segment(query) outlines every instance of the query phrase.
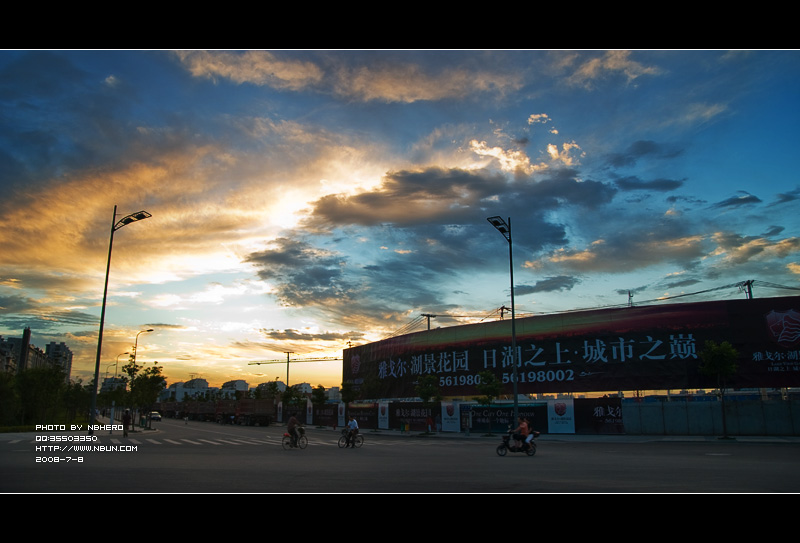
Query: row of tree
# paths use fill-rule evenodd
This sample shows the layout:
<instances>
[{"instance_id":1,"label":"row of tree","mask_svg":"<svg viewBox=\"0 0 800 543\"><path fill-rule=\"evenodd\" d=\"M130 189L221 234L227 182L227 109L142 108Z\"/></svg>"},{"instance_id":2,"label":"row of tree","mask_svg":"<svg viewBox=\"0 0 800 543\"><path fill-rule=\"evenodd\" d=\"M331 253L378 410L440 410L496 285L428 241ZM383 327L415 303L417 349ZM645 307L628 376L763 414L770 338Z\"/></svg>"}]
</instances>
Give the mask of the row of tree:
<instances>
[{"instance_id":1,"label":"row of tree","mask_svg":"<svg viewBox=\"0 0 800 543\"><path fill-rule=\"evenodd\" d=\"M97 404L100 408L114 405L118 408L127 407L145 412L149 412L152 405L156 403L159 395L166 386L166 378L161 372L164 367L156 365L146 367L137 365L132 358L122 369L123 375L120 380L125 386L119 386L111 390L100 392L98 396Z\"/></svg>"},{"instance_id":2,"label":"row of tree","mask_svg":"<svg viewBox=\"0 0 800 543\"><path fill-rule=\"evenodd\" d=\"M43 424L64 424L74 422L87 423L94 386L94 380L84 385L80 379L68 380L65 371L59 367L40 367L26 369L14 374L4 372L0 373L0 426L27 426ZM97 408L113 405L138 409L147 409L156 402L159 393L167 384L159 366L141 367L132 362L123 368L125 375L120 380L124 385L110 391L98 393Z\"/></svg>"},{"instance_id":3,"label":"row of tree","mask_svg":"<svg viewBox=\"0 0 800 543\"><path fill-rule=\"evenodd\" d=\"M62 369L55 367L26 369L16 374L0 373L0 426L15 426L63 423L74 421L85 421L89 410L94 382L84 385L78 380L69 381ZM162 367L156 365L143 368L132 361L121 369L125 375L121 380L128 386L98 394L97 405L101 407L114 405L119 408L126 407L147 411L157 400L159 394L166 386L166 379L161 373ZM736 373L738 352L727 342L720 344L708 341L700 355L702 362L701 371L717 378L721 398L724 403L725 381ZM489 404L502 394L502 385L493 373L484 371L481 375L479 390L481 401ZM416 387L416 393L425 402L435 402L442 399L435 376L422 377ZM290 387L280 394L276 388L267 392L273 397L281 399L286 406L294 405L301 409L307 398L294 387ZM342 383L342 400L347 406L357 395L350 383ZM311 400L314 404L325 404L325 388L320 385L312 391Z\"/></svg>"},{"instance_id":4,"label":"row of tree","mask_svg":"<svg viewBox=\"0 0 800 543\"><path fill-rule=\"evenodd\" d=\"M65 373L61 368L50 367L27 369L15 374L4 372L0 374L0 426L23 426L27 425L61 423L77 420L79 414L84 416L83 423L90 404L90 391L78 381L67 381Z\"/></svg>"}]
</instances>

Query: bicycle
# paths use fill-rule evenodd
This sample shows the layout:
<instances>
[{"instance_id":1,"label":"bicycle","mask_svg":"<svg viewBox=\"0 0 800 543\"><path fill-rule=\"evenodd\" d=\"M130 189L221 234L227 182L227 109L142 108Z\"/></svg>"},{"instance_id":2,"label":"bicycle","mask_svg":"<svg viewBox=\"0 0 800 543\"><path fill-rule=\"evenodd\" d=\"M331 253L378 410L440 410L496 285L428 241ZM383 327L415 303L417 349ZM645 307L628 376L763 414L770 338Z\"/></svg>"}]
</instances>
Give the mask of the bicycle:
<instances>
[{"instance_id":1,"label":"bicycle","mask_svg":"<svg viewBox=\"0 0 800 543\"><path fill-rule=\"evenodd\" d=\"M298 436L296 440L294 439L292 435L287 432L283 435L282 444L284 450L295 448L304 449L308 446L308 438L306 437L304 428L298 425L297 430Z\"/></svg>"},{"instance_id":2,"label":"bicycle","mask_svg":"<svg viewBox=\"0 0 800 543\"><path fill-rule=\"evenodd\" d=\"M338 441L338 448L344 448L347 444L347 436L348 430L344 429L341 436ZM358 432L353 439L353 443L356 448L360 448L364 442L364 438L362 434Z\"/></svg>"}]
</instances>

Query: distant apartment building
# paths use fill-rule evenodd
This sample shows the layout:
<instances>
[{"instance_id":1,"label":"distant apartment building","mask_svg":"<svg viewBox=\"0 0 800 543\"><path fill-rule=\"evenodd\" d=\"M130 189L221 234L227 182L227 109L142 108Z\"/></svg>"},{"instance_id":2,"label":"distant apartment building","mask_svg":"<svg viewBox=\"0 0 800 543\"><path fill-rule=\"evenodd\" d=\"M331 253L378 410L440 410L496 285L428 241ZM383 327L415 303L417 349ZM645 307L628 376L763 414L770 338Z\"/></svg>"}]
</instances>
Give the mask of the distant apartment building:
<instances>
[{"instance_id":1,"label":"distant apartment building","mask_svg":"<svg viewBox=\"0 0 800 543\"><path fill-rule=\"evenodd\" d=\"M209 392L215 391L218 389L209 387L207 380L200 378L195 378L188 381L174 383L170 385L159 394L159 401L181 401L193 399L204 399Z\"/></svg>"},{"instance_id":2,"label":"distant apartment building","mask_svg":"<svg viewBox=\"0 0 800 543\"><path fill-rule=\"evenodd\" d=\"M312 392L312 386L308 383L299 383L291 386L296 389L296 390L303 394L311 394Z\"/></svg>"},{"instance_id":3,"label":"distant apartment building","mask_svg":"<svg viewBox=\"0 0 800 543\"><path fill-rule=\"evenodd\" d=\"M0 371L15 373L29 369L47 367L59 367L65 371L67 382L70 378L73 354L66 344L52 342L43 350L31 344L31 328L25 328L21 338L9 338L5 339L0 336Z\"/></svg>"},{"instance_id":4,"label":"distant apartment building","mask_svg":"<svg viewBox=\"0 0 800 543\"><path fill-rule=\"evenodd\" d=\"M14 345L0 336L0 371L14 374L17 370L17 358L14 349Z\"/></svg>"},{"instance_id":5,"label":"distant apartment building","mask_svg":"<svg viewBox=\"0 0 800 543\"><path fill-rule=\"evenodd\" d=\"M72 351L68 348L64 342L59 343L51 342L45 347L45 352L54 364L56 364L63 369L68 377L71 373L71 369L73 357Z\"/></svg>"},{"instance_id":6,"label":"distant apartment building","mask_svg":"<svg viewBox=\"0 0 800 543\"><path fill-rule=\"evenodd\" d=\"M100 391L102 393L107 393L119 389L125 390L127 387L127 382L125 379L117 377L105 377L102 383Z\"/></svg>"},{"instance_id":7,"label":"distant apartment building","mask_svg":"<svg viewBox=\"0 0 800 543\"><path fill-rule=\"evenodd\" d=\"M221 393L223 397L229 397L233 399L237 397L237 393L247 395L249 390L249 386L247 382L243 380L232 380L224 383L220 389L220 393Z\"/></svg>"},{"instance_id":8,"label":"distant apartment building","mask_svg":"<svg viewBox=\"0 0 800 543\"><path fill-rule=\"evenodd\" d=\"M330 401L334 401L336 402L341 401L341 394L340 387L330 387L325 390L326 398Z\"/></svg>"}]
</instances>

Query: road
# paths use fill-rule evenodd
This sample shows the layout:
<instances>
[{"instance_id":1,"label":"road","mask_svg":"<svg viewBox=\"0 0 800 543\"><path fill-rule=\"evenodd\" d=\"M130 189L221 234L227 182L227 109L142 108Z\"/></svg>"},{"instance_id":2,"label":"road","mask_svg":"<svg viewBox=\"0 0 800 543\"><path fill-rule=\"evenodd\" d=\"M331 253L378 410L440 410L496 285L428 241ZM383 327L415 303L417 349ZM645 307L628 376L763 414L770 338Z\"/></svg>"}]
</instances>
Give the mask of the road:
<instances>
[{"instance_id":1,"label":"road","mask_svg":"<svg viewBox=\"0 0 800 543\"><path fill-rule=\"evenodd\" d=\"M309 445L305 450L283 450L279 442L285 428L274 426L267 428L232 426L167 419L154 423L155 431L139 431L124 439L119 431L93 433L91 445L131 448L123 451L53 452L53 448L88 443L54 441L53 436L87 436L86 432L41 432L0 437L0 493L490 493L793 493L800 490L800 443L759 443L713 440L695 442L619 440L615 438L567 441L544 435L533 458L516 453L500 458L494 451L500 439L475 436L469 438L407 436L395 432L365 433L366 441L361 449L340 449L336 444L339 432L308 427Z\"/></svg>"}]
</instances>

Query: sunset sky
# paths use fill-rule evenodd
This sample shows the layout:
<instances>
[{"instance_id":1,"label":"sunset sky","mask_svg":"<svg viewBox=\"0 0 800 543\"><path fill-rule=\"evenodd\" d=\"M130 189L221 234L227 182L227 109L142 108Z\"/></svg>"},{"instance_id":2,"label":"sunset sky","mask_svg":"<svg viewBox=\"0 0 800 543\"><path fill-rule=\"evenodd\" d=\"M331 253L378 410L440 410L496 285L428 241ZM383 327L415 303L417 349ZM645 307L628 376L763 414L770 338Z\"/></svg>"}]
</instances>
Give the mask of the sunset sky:
<instances>
[{"instance_id":1,"label":"sunset sky","mask_svg":"<svg viewBox=\"0 0 800 543\"><path fill-rule=\"evenodd\" d=\"M162 365L169 384L197 376L215 386L239 378L253 385L286 376L286 364L251 365L260 361L340 357L344 348L427 326L423 314L435 314L430 326L495 320L510 303L508 244L486 219L496 215L512 219L517 314L521 316L621 304L654 300L756 279L755 297L798 294L763 284L800 288L800 51L349 50L170 51L166 50L0 50L0 247L0 336L19 337L30 326L35 347L63 341L75 352L72 376L88 381L94 369L110 230L115 204L119 218L143 209L153 216L115 231L102 352L101 379L139 335L137 362ZM341 361L293 363L289 383L340 386ZM715 291L702 299L743 298L734 287Z\"/></svg>"}]
</instances>

